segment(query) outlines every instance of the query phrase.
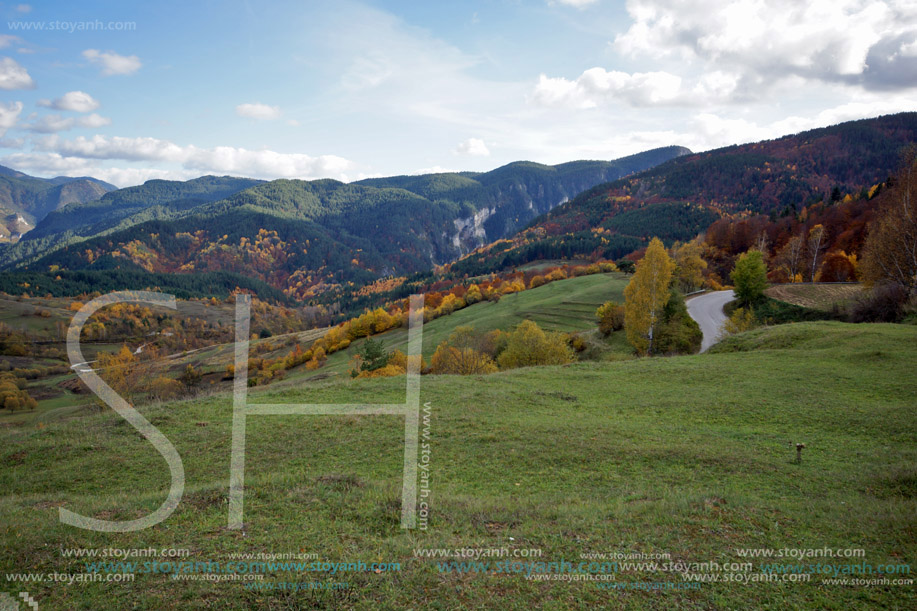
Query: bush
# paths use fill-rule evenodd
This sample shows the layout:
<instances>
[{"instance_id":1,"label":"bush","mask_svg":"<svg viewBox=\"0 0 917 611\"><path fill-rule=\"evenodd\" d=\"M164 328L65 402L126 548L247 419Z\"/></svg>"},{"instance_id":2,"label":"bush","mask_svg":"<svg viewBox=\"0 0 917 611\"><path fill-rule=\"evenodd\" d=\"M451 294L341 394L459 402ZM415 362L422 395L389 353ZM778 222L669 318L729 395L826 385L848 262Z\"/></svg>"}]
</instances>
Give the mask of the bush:
<instances>
[{"instance_id":1,"label":"bush","mask_svg":"<svg viewBox=\"0 0 917 611\"><path fill-rule=\"evenodd\" d=\"M757 321L751 308L740 308L735 309L724 325L724 333L728 335L740 333L750 330L758 326Z\"/></svg>"},{"instance_id":2,"label":"bush","mask_svg":"<svg viewBox=\"0 0 917 611\"><path fill-rule=\"evenodd\" d=\"M25 380L7 374L0 378L0 407L13 411L21 409L35 409L38 403L23 389Z\"/></svg>"},{"instance_id":3,"label":"bush","mask_svg":"<svg viewBox=\"0 0 917 611\"><path fill-rule=\"evenodd\" d=\"M174 399L181 396L184 392L184 388L183 384L176 380L163 376L154 379L151 384L150 393L153 397L164 401Z\"/></svg>"},{"instance_id":4,"label":"bush","mask_svg":"<svg viewBox=\"0 0 917 611\"><path fill-rule=\"evenodd\" d=\"M683 298L679 292L673 288L670 292L670 297L664 308L662 322L657 329L654 341L654 354L690 354L699 351L704 336L697 323L689 315Z\"/></svg>"},{"instance_id":5,"label":"bush","mask_svg":"<svg viewBox=\"0 0 917 611\"><path fill-rule=\"evenodd\" d=\"M587 348L587 344L585 340L579 335L575 333L568 333L567 336L568 345L577 353L583 352Z\"/></svg>"},{"instance_id":6,"label":"bush","mask_svg":"<svg viewBox=\"0 0 917 611\"><path fill-rule=\"evenodd\" d=\"M533 321L526 320L519 324L514 331L509 334L506 347L498 359L499 366L504 369L529 366L566 364L574 360L573 352L562 333L546 333Z\"/></svg>"},{"instance_id":7,"label":"bush","mask_svg":"<svg viewBox=\"0 0 917 611\"><path fill-rule=\"evenodd\" d=\"M625 310L624 306L613 301L610 301L605 303L597 309L596 314L599 329L602 334L606 336L615 331L621 330L624 326Z\"/></svg>"},{"instance_id":8,"label":"bush","mask_svg":"<svg viewBox=\"0 0 917 611\"><path fill-rule=\"evenodd\" d=\"M189 363L179 378L179 380L188 390L199 384L202 378L202 373L193 367L193 365Z\"/></svg>"},{"instance_id":9,"label":"bush","mask_svg":"<svg viewBox=\"0 0 917 611\"><path fill-rule=\"evenodd\" d=\"M904 316L904 308L908 298L907 293L903 287L897 283L876 284L868 293L855 299L849 306L849 320L854 323L867 322L900 322Z\"/></svg>"}]
</instances>

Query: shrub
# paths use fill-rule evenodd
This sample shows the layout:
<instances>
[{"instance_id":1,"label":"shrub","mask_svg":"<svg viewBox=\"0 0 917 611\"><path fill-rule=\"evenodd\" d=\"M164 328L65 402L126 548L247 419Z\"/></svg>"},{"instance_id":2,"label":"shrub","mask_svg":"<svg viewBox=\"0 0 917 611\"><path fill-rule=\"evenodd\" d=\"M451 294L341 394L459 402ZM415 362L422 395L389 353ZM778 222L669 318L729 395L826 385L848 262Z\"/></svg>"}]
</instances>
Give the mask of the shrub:
<instances>
[{"instance_id":1,"label":"shrub","mask_svg":"<svg viewBox=\"0 0 917 611\"><path fill-rule=\"evenodd\" d=\"M506 348L500 355L497 362L501 368L506 369L519 367L543 365L556 365L568 363L574 360L573 353L562 333L545 333L535 322L527 320L521 323L509 334Z\"/></svg>"},{"instance_id":2,"label":"shrub","mask_svg":"<svg viewBox=\"0 0 917 611\"><path fill-rule=\"evenodd\" d=\"M899 283L884 283L875 285L870 291L854 300L849 306L849 320L854 323L867 322L900 322L904 315L904 307L908 298L906 290Z\"/></svg>"},{"instance_id":3,"label":"shrub","mask_svg":"<svg viewBox=\"0 0 917 611\"><path fill-rule=\"evenodd\" d=\"M750 330L758 326L758 323L751 308L740 308L734 310L724 325L724 333L728 335L740 333Z\"/></svg>"},{"instance_id":4,"label":"shrub","mask_svg":"<svg viewBox=\"0 0 917 611\"><path fill-rule=\"evenodd\" d=\"M625 310L624 306L613 301L610 301L605 303L596 310L596 316L600 332L606 336L615 331L621 330L624 326Z\"/></svg>"},{"instance_id":5,"label":"shrub","mask_svg":"<svg viewBox=\"0 0 917 611\"><path fill-rule=\"evenodd\" d=\"M451 346L446 342L442 342L437 348L432 358L431 365L431 372L435 374L446 374L465 375L494 373L498 370L496 365L490 357L483 353L470 347L458 348Z\"/></svg>"},{"instance_id":6,"label":"shrub","mask_svg":"<svg viewBox=\"0 0 917 611\"><path fill-rule=\"evenodd\" d=\"M603 261L598 264L601 272L605 273L618 271L617 266L613 262L607 261Z\"/></svg>"},{"instance_id":7,"label":"shrub","mask_svg":"<svg viewBox=\"0 0 917 611\"><path fill-rule=\"evenodd\" d=\"M529 288L532 289L542 286L546 283L544 276L538 275L532 277L530 281Z\"/></svg>"},{"instance_id":8,"label":"shrub","mask_svg":"<svg viewBox=\"0 0 917 611\"><path fill-rule=\"evenodd\" d=\"M703 335L697 323L689 315L683 298L679 292L673 288L670 292L669 299L663 310L662 320L659 326L654 339L654 353L661 354L688 354L698 352L702 343Z\"/></svg>"},{"instance_id":9,"label":"shrub","mask_svg":"<svg viewBox=\"0 0 917 611\"><path fill-rule=\"evenodd\" d=\"M189 363L179 378L179 380L188 390L199 384L202 378L202 373L193 367L193 365Z\"/></svg>"},{"instance_id":10,"label":"shrub","mask_svg":"<svg viewBox=\"0 0 917 611\"><path fill-rule=\"evenodd\" d=\"M151 384L150 393L153 397L162 400L169 400L174 399L182 395L184 391L184 385L176 380L163 376L154 379Z\"/></svg>"},{"instance_id":11,"label":"shrub","mask_svg":"<svg viewBox=\"0 0 917 611\"><path fill-rule=\"evenodd\" d=\"M577 353L583 352L587 347L586 341L579 335L575 333L568 333L567 336L568 345Z\"/></svg>"},{"instance_id":12,"label":"shrub","mask_svg":"<svg viewBox=\"0 0 917 611\"><path fill-rule=\"evenodd\" d=\"M473 328L469 326L460 326L453 331L447 341L441 343L434 354L431 363L431 372L437 374L455 374L459 375L486 374L496 372L497 368L492 355L497 349L501 341L501 332L497 331L482 335L475 333Z\"/></svg>"}]
</instances>

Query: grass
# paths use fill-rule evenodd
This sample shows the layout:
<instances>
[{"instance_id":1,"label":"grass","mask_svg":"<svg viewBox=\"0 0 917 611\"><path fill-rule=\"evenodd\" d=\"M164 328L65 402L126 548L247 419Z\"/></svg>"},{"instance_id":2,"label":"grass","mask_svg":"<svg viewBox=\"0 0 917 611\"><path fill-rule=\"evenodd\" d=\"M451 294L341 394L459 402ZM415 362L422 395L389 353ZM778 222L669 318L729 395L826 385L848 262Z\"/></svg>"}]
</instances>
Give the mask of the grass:
<instances>
[{"instance_id":1,"label":"grass","mask_svg":"<svg viewBox=\"0 0 917 611\"><path fill-rule=\"evenodd\" d=\"M829 312L836 308L841 310L864 290L863 285L855 283L845 284L824 284L796 283L770 286L764 293L770 298L806 308Z\"/></svg>"},{"instance_id":2,"label":"grass","mask_svg":"<svg viewBox=\"0 0 917 611\"><path fill-rule=\"evenodd\" d=\"M226 530L231 414L230 395L146 407L142 411L174 444L183 458L187 483L185 497L172 517L152 529L126 534L93 533L59 524L57 506L108 519L136 518L160 505L168 487L168 470L154 449L110 410L37 426L1 427L0 566L3 572L84 572L82 561L61 557L60 547L114 548L187 547L194 561L227 561L229 552L315 552L323 561L401 562L400 572L274 573L265 579L280 582L347 581L348 589L254 592L237 583L176 582L163 575L138 574L135 584L8 585L6 590L28 590L43 609L156 608L209 609L510 609L915 608L914 586L851 587L824 585L816 574L810 583L709 583L696 590L606 591L589 582L536 582L518 575L441 572L433 561L415 557L416 548L504 547L542 549L544 560L578 562L583 552L668 552L674 562L739 561L734 548L864 548L868 564L917 562L917 420L915 416L917 327L808 322L754 330L728 339L710 354L526 369L476 377L425 376L420 399L431 406L431 528L407 532L398 528L403 425L395 416L252 417L247 424L245 533ZM404 398L404 379L340 380L254 389L252 402L399 402ZM618 582L681 582L676 574L622 570ZM796 442L807 444L802 464L794 464Z\"/></svg>"},{"instance_id":3,"label":"grass","mask_svg":"<svg viewBox=\"0 0 917 611\"><path fill-rule=\"evenodd\" d=\"M496 329L510 330L524 320L533 320L546 331L586 332L596 328L595 310L603 303L610 300L623 302L623 290L630 278L623 273L596 274L553 282L537 288L504 296L497 302L482 302L424 324L423 333L423 355L428 363L437 346L459 326L471 326L481 333ZM346 375L350 357L361 349L362 341L353 343L347 350L332 354L318 375ZM386 350L399 349L406 352L407 330L402 327L374 337L383 341ZM632 351L618 341L605 344L616 348L620 347L628 352ZM290 372L293 378L302 377L298 372Z\"/></svg>"}]
</instances>

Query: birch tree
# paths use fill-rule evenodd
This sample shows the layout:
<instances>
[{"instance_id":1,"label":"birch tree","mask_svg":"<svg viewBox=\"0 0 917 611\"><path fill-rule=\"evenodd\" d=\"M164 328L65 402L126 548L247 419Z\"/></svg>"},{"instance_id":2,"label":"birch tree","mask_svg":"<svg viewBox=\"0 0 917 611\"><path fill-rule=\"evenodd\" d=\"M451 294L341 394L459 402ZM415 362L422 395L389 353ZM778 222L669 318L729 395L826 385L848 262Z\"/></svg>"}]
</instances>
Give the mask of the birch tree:
<instances>
[{"instance_id":1,"label":"birch tree","mask_svg":"<svg viewBox=\"0 0 917 611\"><path fill-rule=\"evenodd\" d=\"M669 286L671 282L675 264L668 255L662 243L658 238L653 238L643 259L637 263L635 274L625 289L625 331L628 342L642 355L651 354L653 349L653 336L663 315L664 308L669 299Z\"/></svg>"}]
</instances>

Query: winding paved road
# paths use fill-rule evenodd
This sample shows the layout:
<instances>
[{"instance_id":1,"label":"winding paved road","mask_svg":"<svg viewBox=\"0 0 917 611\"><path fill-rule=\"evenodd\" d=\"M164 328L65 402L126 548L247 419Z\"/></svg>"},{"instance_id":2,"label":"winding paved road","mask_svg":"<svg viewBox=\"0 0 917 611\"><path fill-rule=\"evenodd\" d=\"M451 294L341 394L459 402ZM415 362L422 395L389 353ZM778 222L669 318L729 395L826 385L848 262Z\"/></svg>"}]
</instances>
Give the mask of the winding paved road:
<instances>
[{"instance_id":1,"label":"winding paved road","mask_svg":"<svg viewBox=\"0 0 917 611\"><path fill-rule=\"evenodd\" d=\"M700 352L704 352L717 342L720 331L727 317L723 311L723 306L735 298L733 290L725 290L700 295L687 300L687 307L689 315L698 323L703 334L703 339Z\"/></svg>"}]
</instances>

